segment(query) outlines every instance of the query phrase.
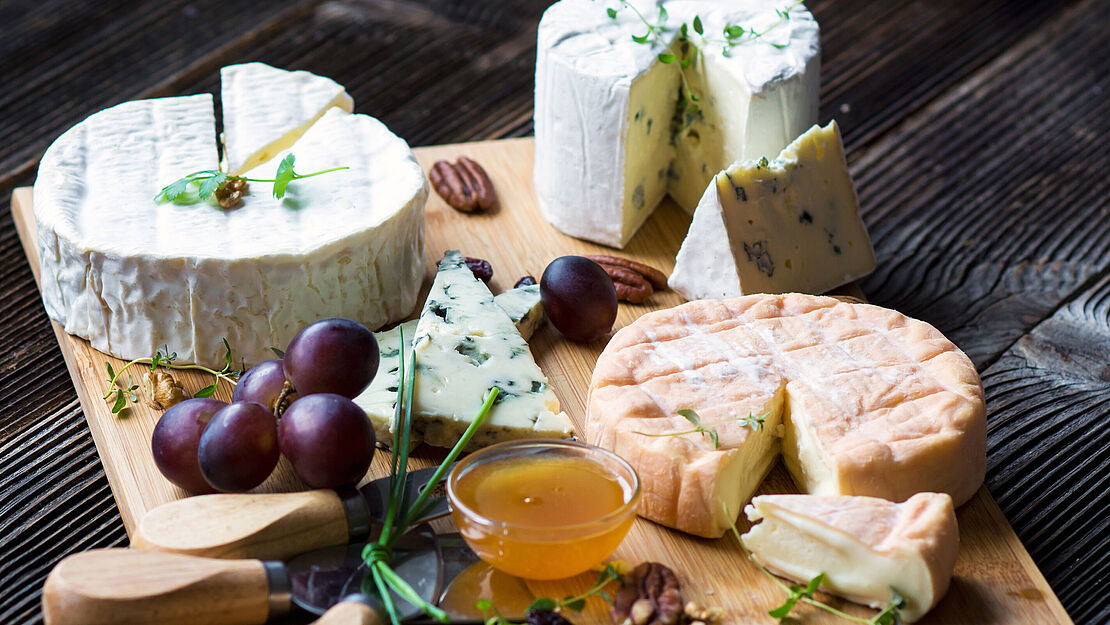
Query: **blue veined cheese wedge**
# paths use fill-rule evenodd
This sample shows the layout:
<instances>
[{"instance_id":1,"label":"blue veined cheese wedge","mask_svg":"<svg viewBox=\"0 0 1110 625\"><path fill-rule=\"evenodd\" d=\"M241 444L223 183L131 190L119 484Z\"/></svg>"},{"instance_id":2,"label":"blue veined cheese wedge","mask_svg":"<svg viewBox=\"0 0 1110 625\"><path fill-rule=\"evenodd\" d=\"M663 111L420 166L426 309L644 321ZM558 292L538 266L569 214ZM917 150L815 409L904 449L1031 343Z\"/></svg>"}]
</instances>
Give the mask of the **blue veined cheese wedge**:
<instances>
[{"instance_id":1,"label":"blue veined cheese wedge","mask_svg":"<svg viewBox=\"0 0 1110 625\"><path fill-rule=\"evenodd\" d=\"M739 162L720 172L704 192L667 284L686 299L726 298L755 293L801 292L819 294L873 272L876 262L869 236L859 214L858 200L847 168L840 132L834 120L824 127L816 125L793 141L772 161L764 159Z\"/></svg>"},{"instance_id":2,"label":"blue veined cheese wedge","mask_svg":"<svg viewBox=\"0 0 1110 625\"><path fill-rule=\"evenodd\" d=\"M795 2L755 0L671 0L660 2L637 0L632 6L588 0L561 0L546 10L538 30L535 111L536 154L534 176L540 207L546 219L567 235L623 248L667 193L691 212L712 176L734 161L776 153L818 119L820 56L818 25L809 12ZM680 53L680 24L692 25L697 15L706 35L704 39L688 28L690 40L699 42L699 52L681 75L679 61L664 64L658 55ZM723 46L721 33L729 25L764 34L761 38L739 37L739 45ZM644 44L633 40L648 30L638 14L662 28ZM685 92L697 96L698 110L681 109ZM778 11L790 9L785 20ZM617 11L612 19L605 9Z\"/></svg>"},{"instance_id":3,"label":"blue veined cheese wedge","mask_svg":"<svg viewBox=\"0 0 1110 625\"><path fill-rule=\"evenodd\" d=\"M374 426L377 442L392 448L394 435L394 421L401 355L400 342L400 333L403 329L407 345L411 346L419 320L412 320L386 331L375 333L380 351L379 369L372 383L355 401L367 414ZM494 302L508 315L523 338L528 339L544 320L542 304L538 285L529 285L508 290L494 297ZM413 447L422 441L421 431L415 431L411 439Z\"/></svg>"},{"instance_id":4,"label":"blue veined cheese wedge","mask_svg":"<svg viewBox=\"0 0 1110 625\"><path fill-rule=\"evenodd\" d=\"M822 590L877 609L890 604L895 590L907 603L900 611L904 622L915 622L939 602L949 586L958 553L958 529L951 496L941 493L918 493L900 504L873 497L851 496L768 495L754 497L745 511L753 526L740 540L758 562L774 573L803 584L823 573Z\"/></svg>"}]
</instances>

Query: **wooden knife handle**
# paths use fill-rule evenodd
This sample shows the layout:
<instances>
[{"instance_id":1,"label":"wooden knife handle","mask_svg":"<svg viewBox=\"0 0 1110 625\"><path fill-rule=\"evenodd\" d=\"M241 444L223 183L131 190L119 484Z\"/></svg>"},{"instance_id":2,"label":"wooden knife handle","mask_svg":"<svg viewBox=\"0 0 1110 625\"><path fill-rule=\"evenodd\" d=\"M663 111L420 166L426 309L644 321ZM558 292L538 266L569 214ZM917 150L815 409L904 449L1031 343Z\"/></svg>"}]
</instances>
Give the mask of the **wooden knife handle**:
<instances>
[{"instance_id":1,"label":"wooden knife handle","mask_svg":"<svg viewBox=\"0 0 1110 625\"><path fill-rule=\"evenodd\" d=\"M365 604L355 601L345 601L336 604L317 620L312 625L384 625L383 621L378 613Z\"/></svg>"},{"instance_id":2,"label":"wooden knife handle","mask_svg":"<svg viewBox=\"0 0 1110 625\"><path fill-rule=\"evenodd\" d=\"M222 560L120 549L101 549L70 555L59 562L49 574L43 590L42 602L46 625L247 625L265 623L270 613L270 591L264 564L256 560Z\"/></svg>"},{"instance_id":3,"label":"wooden knife handle","mask_svg":"<svg viewBox=\"0 0 1110 625\"><path fill-rule=\"evenodd\" d=\"M266 560L282 560L317 548L347 543L349 534L346 515L340 497L333 490L315 490L302 492L273 494L217 494L196 496L167 503L150 510L141 520L131 538L131 546L137 549L216 558L254 558Z\"/></svg>"}]
</instances>

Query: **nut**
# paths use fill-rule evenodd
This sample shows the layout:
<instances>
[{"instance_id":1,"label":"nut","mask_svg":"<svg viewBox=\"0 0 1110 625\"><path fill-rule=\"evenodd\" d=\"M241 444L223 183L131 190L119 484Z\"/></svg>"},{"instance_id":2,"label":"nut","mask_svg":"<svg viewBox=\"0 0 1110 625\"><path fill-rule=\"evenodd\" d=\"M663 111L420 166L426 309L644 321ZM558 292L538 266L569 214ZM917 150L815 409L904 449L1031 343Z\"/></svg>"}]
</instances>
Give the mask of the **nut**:
<instances>
[{"instance_id":1,"label":"nut","mask_svg":"<svg viewBox=\"0 0 1110 625\"><path fill-rule=\"evenodd\" d=\"M436 161L429 173L429 179L434 189L447 203L457 210L465 212L472 212L488 209L494 205L496 197L493 185L485 171L478 163L464 156L459 158L457 162L453 164L447 161Z\"/></svg>"},{"instance_id":2,"label":"nut","mask_svg":"<svg viewBox=\"0 0 1110 625\"><path fill-rule=\"evenodd\" d=\"M631 270L641 275L652 285L654 289L663 290L667 288L667 275L655 268L645 264L630 259L606 255L587 255L586 257L601 265L607 265L626 268Z\"/></svg>"},{"instance_id":3,"label":"nut","mask_svg":"<svg viewBox=\"0 0 1110 625\"><path fill-rule=\"evenodd\" d=\"M630 617L633 625L646 625L654 614L655 608L650 599L638 599L632 605L630 611Z\"/></svg>"},{"instance_id":4,"label":"nut","mask_svg":"<svg viewBox=\"0 0 1110 625\"><path fill-rule=\"evenodd\" d=\"M223 208L228 209L235 208L242 204L242 196L248 194L248 186L247 181L241 179L233 178L228 180L216 188L214 194L218 203Z\"/></svg>"},{"instance_id":5,"label":"nut","mask_svg":"<svg viewBox=\"0 0 1110 625\"><path fill-rule=\"evenodd\" d=\"M615 594L611 614L614 623L620 624L626 622L632 625L678 625L683 615L683 604L678 580L670 569L660 563L643 563L626 576L622 588ZM651 612L644 616L650 606Z\"/></svg>"},{"instance_id":6,"label":"nut","mask_svg":"<svg viewBox=\"0 0 1110 625\"><path fill-rule=\"evenodd\" d=\"M464 257L464 261L475 277L488 284L493 276L493 270L491 265L487 260L470 257Z\"/></svg>"},{"instance_id":7,"label":"nut","mask_svg":"<svg viewBox=\"0 0 1110 625\"><path fill-rule=\"evenodd\" d=\"M533 285L538 284L536 280L533 276L529 275L525 275L516 281L513 288L518 288L520 287Z\"/></svg>"},{"instance_id":8,"label":"nut","mask_svg":"<svg viewBox=\"0 0 1110 625\"><path fill-rule=\"evenodd\" d=\"M147 372L146 379L150 386L152 402L157 409L164 410L186 399L182 385L174 378L170 372L163 369Z\"/></svg>"},{"instance_id":9,"label":"nut","mask_svg":"<svg viewBox=\"0 0 1110 625\"><path fill-rule=\"evenodd\" d=\"M601 264L601 266L613 281L617 294L618 299L638 304L646 301L654 291L651 284L639 273L623 267Z\"/></svg>"}]
</instances>

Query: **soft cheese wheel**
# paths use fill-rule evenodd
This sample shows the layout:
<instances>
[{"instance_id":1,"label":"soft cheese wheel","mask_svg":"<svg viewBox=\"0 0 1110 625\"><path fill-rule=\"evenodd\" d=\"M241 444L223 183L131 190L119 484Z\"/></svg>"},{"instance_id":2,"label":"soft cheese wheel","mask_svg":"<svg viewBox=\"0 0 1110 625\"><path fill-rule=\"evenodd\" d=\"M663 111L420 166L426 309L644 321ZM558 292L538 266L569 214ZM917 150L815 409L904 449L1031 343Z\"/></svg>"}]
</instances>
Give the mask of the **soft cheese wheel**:
<instances>
[{"instance_id":1,"label":"soft cheese wheel","mask_svg":"<svg viewBox=\"0 0 1110 625\"><path fill-rule=\"evenodd\" d=\"M890 604L895 589L907 603L900 611L905 622L917 621L942 598L950 583L958 552L958 529L951 496L935 493L919 493L900 504L877 498L852 496L768 495L755 497L746 509L747 517L757 524L740 539L758 562L774 573L804 584L819 574L825 574L820 589L878 609Z\"/></svg>"},{"instance_id":2,"label":"soft cheese wheel","mask_svg":"<svg viewBox=\"0 0 1110 625\"><path fill-rule=\"evenodd\" d=\"M267 183L253 183L240 208L226 210L206 201L184 206L152 200L163 186L193 171L216 169L218 163L212 97L205 95L128 102L92 115L55 140L42 159L34 191L43 298L48 314L71 334L89 339L95 349L126 359L148 356L164 343L184 361L223 367L223 337L234 347L234 360L250 365L272 357L268 345L284 346L303 326L322 317L343 315L375 328L405 316L415 307L423 275L423 210L427 195L427 182L408 145L375 119L332 108L292 146L298 172L306 173L345 165L348 169L293 182L282 200L274 199ZM281 154L253 171L252 178L273 178Z\"/></svg>"},{"instance_id":3,"label":"soft cheese wheel","mask_svg":"<svg viewBox=\"0 0 1110 625\"><path fill-rule=\"evenodd\" d=\"M818 25L804 7L785 1L742 0L727 3L711 0L636 1L633 8L587 0L561 0L546 10L538 30L535 111L536 154L534 176L539 204L546 219L568 235L622 248L668 192L686 211L693 211L709 179L736 159L772 157L817 120L820 63ZM679 24L691 24L698 15L709 39L686 71L687 83L699 99L699 112L687 116L677 113L682 81L677 62L666 64L657 59L679 35ZM727 24L766 34L731 47L726 56L719 40ZM643 44L632 40L647 30L637 11L653 24L661 23L660 6L667 10L659 40ZM789 19L782 19L775 10L789 8ZM618 8L615 19L605 9Z\"/></svg>"},{"instance_id":4,"label":"soft cheese wheel","mask_svg":"<svg viewBox=\"0 0 1110 625\"><path fill-rule=\"evenodd\" d=\"M869 495L900 502L921 491L946 492L959 504L971 498L985 474L985 409L980 381L971 360L932 326L888 309L817 296L786 294L697 301L645 315L616 333L599 358L591 380L585 432L586 440L621 454L639 470L644 487L641 515L686 532L709 537L721 536L755 490L781 448L786 465L800 489L822 495ZM718 432L719 448L705 435L647 436L688 431L692 425L677 413L690 408ZM752 427L750 417L763 419L762 428Z\"/></svg>"}]
</instances>

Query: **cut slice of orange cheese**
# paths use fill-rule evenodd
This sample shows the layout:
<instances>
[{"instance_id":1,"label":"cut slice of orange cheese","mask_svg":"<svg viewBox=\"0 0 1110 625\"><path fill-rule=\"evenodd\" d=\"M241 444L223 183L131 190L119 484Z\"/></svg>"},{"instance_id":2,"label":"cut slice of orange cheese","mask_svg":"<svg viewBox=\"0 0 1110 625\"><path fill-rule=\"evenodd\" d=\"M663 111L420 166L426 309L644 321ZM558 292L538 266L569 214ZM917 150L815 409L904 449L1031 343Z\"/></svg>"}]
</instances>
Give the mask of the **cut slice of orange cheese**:
<instances>
[{"instance_id":1,"label":"cut slice of orange cheese","mask_svg":"<svg viewBox=\"0 0 1110 625\"><path fill-rule=\"evenodd\" d=\"M880 610L892 601L894 589L907 602L900 612L905 622L916 621L937 603L948 588L958 552L958 530L951 497L941 493L919 493L899 505L880 498L852 496L768 495L756 496L746 510L749 520L759 523L740 539L757 561L774 573L804 584L823 573L821 589Z\"/></svg>"},{"instance_id":2,"label":"cut slice of orange cheese","mask_svg":"<svg viewBox=\"0 0 1110 625\"><path fill-rule=\"evenodd\" d=\"M701 300L648 314L617 332L600 356L591 381L585 431L587 441L622 455L638 470L643 486L640 515L700 537L722 536L754 492L780 452L799 489L817 495L867 495L899 502L925 491L949 493L958 506L973 496L985 474L985 408L980 380L972 362L934 327L892 310L825 297L796 294L758 295L722 300ZM696 410L703 425L717 433L718 447L709 435L699 433L665 436L693 429L680 409Z\"/></svg>"}]
</instances>

